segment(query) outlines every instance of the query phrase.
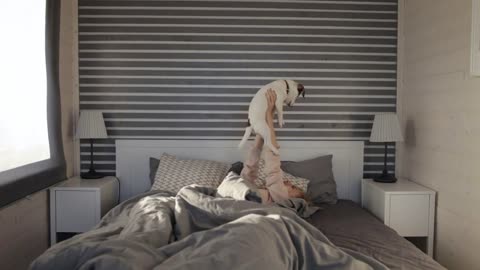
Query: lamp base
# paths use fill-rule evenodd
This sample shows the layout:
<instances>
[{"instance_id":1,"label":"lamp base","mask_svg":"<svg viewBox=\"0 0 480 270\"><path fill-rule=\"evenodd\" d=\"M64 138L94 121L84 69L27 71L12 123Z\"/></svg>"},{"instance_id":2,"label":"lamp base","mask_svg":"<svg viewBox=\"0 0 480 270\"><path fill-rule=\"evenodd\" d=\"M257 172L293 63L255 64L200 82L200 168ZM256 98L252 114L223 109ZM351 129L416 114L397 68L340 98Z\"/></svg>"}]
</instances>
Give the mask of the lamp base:
<instances>
[{"instance_id":1,"label":"lamp base","mask_svg":"<svg viewBox=\"0 0 480 270\"><path fill-rule=\"evenodd\" d=\"M82 179L96 179L103 178L105 175L101 173L96 172L94 167L93 156L93 139L90 139L90 166L89 171L80 175Z\"/></svg>"},{"instance_id":2,"label":"lamp base","mask_svg":"<svg viewBox=\"0 0 480 270\"><path fill-rule=\"evenodd\" d=\"M387 174L383 174L373 179L375 182L386 183L393 183L397 182L397 178L393 175Z\"/></svg>"},{"instance_id":3,"label":"lamp base","mask_svg":"<svg viewBox=\"0 0 480 270\"><path fill-rule=\"evenodd\" d=\"M384 142L384 147L385 145L384 152L384 168L381 175L373 179L375 182L386 183L395 183L397 180L395 176L388 173L387 161L388 143L389 142Z\"/></svg>"},{"instance_id":4,"label":"lamp base","mask_svg":"<svg viewBox=\"0 0 480 270\"><path fill-rule=\"evenodd\" d=\"M90 172L83 173L80 175L82 179L96 179L103 178L105 175L101 173L99 173L95 171L88 171Z\"/></svg>"}]
</instances>

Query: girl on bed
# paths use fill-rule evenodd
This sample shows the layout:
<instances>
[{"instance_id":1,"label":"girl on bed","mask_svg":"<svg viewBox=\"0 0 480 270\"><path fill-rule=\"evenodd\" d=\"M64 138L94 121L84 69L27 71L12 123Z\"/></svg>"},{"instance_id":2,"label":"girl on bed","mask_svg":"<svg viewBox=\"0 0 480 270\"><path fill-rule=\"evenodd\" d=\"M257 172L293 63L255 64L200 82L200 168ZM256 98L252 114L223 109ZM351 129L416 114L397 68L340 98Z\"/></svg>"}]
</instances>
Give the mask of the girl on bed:
<instances>
[{"instance_id":1,"label":"girl on bed","mask_svg":"<svg viewBox=\"0 0 480 270\"><path fill-rule=\"evenodd\" d=\"M262 199L262 203L278 202L290 198L305 198L305 195L303 191L289 182L283 180L283 173L281 169L280 156L274 154L267 146L264 149L265 168L267 176L266 179L266 189L259 189ZM257 133L254 144L250 150L241 173L242 178L255 184L255 180L258 176L259 163L264 142L263 138ZM266 113L266 121L270 129L271 139L273 145L278 149L280 148L276 140L273 120L275 107L276 95L274 91L268 89L266 96L268 103L268 107Z\"/></svg>"}]
</instances>

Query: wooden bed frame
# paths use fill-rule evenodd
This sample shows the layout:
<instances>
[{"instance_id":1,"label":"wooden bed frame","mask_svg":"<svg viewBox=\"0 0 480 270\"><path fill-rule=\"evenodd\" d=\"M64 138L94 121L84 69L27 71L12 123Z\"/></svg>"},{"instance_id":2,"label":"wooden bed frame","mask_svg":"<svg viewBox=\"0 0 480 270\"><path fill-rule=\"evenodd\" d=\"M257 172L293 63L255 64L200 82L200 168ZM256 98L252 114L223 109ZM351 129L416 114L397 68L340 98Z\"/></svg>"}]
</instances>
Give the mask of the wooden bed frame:
<instances>
[{"instance_id":1,"label":"wooden bed frame","mask_svg":"<svg viewBox=\"0 0 480 270\"><path fill-rule=\"evenodd\" d=\"M187 159L207 159L231 163L244 160L248 145L243 149L238 149L238 141L198 140L116 140L116 175L120 181L120 200L123 201L131 197L149 190L151 186L149 175L149 157L159 158L164 152ZM361 180L363 176L363 157L364 143L359 141L279 141L282 160L299 161L329 154L333 154L333 169L339 198L352 200L359 203L360 197Z\"/></svg>"}]
</instances>

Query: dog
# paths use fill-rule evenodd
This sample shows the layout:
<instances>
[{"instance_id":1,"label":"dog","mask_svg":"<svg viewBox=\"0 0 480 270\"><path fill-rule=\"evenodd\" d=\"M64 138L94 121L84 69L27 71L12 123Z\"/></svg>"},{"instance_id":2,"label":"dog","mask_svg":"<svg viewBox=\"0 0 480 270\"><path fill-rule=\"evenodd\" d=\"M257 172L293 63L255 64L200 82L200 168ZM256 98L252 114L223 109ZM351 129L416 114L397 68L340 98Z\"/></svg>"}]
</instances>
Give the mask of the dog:
<instances>
[{"instance_id":1,"label":"dog","mask_svg":"<svg viewBox=\"0 0 480 270\"><path fill-rule=\"evenodd\" d=\"M279 150L272 144L270 130L266 121L265 117L268 105L266 95L267 90L272 89L276 94L275 108L277 113L279 127L284 127L283 108L284 103L290 107L293 106L298 96L302 95L305 98L305 90L303 85L291 80L276 80L260 88L253 98L250 104L248 114L248 123L243 137L239 145L239 148L243 147L253 131L263 137L265 145L269 147L273 153L277 155L279 154Z\"/></svg>"}]
</instances>

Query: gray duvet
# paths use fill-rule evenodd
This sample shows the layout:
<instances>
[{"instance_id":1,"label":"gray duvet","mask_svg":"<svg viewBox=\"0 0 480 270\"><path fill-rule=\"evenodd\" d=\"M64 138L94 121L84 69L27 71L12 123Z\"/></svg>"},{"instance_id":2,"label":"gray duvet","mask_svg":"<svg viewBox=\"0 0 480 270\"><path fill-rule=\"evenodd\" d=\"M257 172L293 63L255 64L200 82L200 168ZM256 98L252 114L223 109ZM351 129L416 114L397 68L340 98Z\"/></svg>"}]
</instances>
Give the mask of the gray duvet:
<instances>
[{"instance_id":1,"label":"gray duvet","mask_svg":"<svg viewBox=\"0 0 480 270\"><path fill-rule=\"evenodd\" d=\"M312 215L307 221L323 232L334 244L340 247L351 249L374 258L381 262L389 268L393 270L447 270L393 230L385 225L372 215L358 205L351 201L339 200L337 204L333 205L324 205L321 210Z\"/></svg>"},{"instance_id":2,"label":"gray duvet","mask_svg":"<svg viewBox=\"0 0 480 270\"><path fill-rule=\"evenodd\" d=\"M265 270L272 269L388 269L380 263L369 257L347 249L341 249L332 244L323 233L298 216L295 210L303 208L293 205L289 207L267 206L254 202L218 197L214 189L195 186L184 187L175 197L161 191L147 193L124 202L109 212L95 229L53 246L31 264L31 269L158 269L253 269Z\"/></svg>"}]
</instances>

